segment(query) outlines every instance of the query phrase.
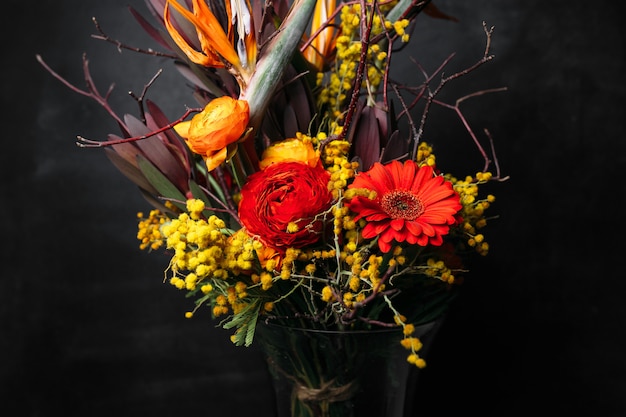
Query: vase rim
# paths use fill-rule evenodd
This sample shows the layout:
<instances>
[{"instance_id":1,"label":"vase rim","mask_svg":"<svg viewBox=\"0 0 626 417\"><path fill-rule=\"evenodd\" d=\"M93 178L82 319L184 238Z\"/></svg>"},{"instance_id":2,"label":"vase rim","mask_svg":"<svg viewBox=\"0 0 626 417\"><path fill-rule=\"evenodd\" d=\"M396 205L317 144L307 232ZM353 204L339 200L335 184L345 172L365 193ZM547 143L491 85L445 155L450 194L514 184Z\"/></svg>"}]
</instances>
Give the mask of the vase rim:
<instances>
[{"instance_id":1,"label":"vase rim","mask_svg":"<svg viewBox=\"0 0 626 417\"><path fill-rule=\"evenodd\" d=\"M342 334L351 334L392 333L401 332L402 330L401 326L393 327L376 327L369 329L345 330L336 330L320 329L305 327L298 325L291 326L286 324L273 322L266 319L264 320L259 320L258 323L268 327L269 328L287 328L296 331L325 334L333 334L337 335ZM432 328L436 327L442 320L442 316L433 320L419 324L415 324L416 330L424 331L428 331Z\"/></svg>"}]
</instances>

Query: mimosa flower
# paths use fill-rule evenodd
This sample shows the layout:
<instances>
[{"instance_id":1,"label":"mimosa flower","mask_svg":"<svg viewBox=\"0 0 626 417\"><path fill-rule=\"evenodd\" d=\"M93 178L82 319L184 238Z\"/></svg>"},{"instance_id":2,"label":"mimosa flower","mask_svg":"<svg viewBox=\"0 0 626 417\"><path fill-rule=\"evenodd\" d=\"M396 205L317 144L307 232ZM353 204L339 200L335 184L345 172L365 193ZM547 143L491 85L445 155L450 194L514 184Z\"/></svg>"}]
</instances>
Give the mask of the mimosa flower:
<instances>
[{"instance_id":1,"label":"mimosa flower","mask_svg":"<svg viewBox=\"0 0 626 417\"><path fill-rule=\"evenodd\" d=\"M315 151L311 142L304 142L298 139L294 138L278 142L269 147L263 152L261 160L259 164L260 170L274 163L291 161L304 163L314 168L318 163L320 159L319 154Z\"/></svg>"},{"instance_id":2,"label":"mimosa flower","mask_svg":"<svg viewBox=\"0 0 626 417\"><path fill-rule=\"evenodd\" d=\"M257 52L256 38L249 3L244 0L224 1L228 19L228 29L226 33L218 20L209 8L205 1L199 0L193 0L193 12L182 6L175 0L167 0L164 12L164 23L171 37L192 62L206 67L221 68L226 67L235 77L242 88L246 86L255 68ZM196 50L178 31L172 21L170 6L172 7L195 26L202 51ZM236 23L236 31L233 33L233 27Z\"/></svg>"},{"instance_id":3,"label":"mimosa flower","mask_svg":"<svg viewBox=\"0 0 626 417\"><path fill-rule=\"evenodd\" d=\"M389 253L393 241L425 246L429 244L439 247L443 242L443 236L448 234L451 225L455 224L457 220L456 214L462 207L458 194L453 189L452 184L439 175L433 175L433 168L429 166L418 167L414 161L407 161L403 164L396 160L386 165L375 163L369 171L358 174L349 188L369 189L376 192L376 199L359 196L352 199L347 205L356 215L354 220L365 219L367 223L362 231L363 238L370 239L379 236L378 245L382 252Z\"/></svg>"},{"instance_id":4,"label":"mimosa flower","mask_svg":"<svg viewBox=\"0 0 626 417\"><path fill-rule=\"evenodd\" d=\"M332 54L335 48L336 40L339 32L332 24L328 25L329 15L333 13L336 7L336 0L317 0L311 24L311 41L303 52L304 56L317 70L321 71L330 60L329 58Z\"/></svg>"},{"instance_id":5,"label":"mimosa flower","mask_svg":"<svg viewBox=\"0 0 626 417\"><path fill-rule=\"evenodd\" d=\"M239 214L240 220L250 235L259 239L264 245L282 252L289 248L301 248L320 240L324 226L323 213L329 209L332 202L332 196L327 187L330 176L320 163L314 167L298 162L283 162L270 165L263 170L250 175L246 184L242 187Z\"/></svg>"},{"instance_id":6,"label":"mimosa flower","mask_svg":"<svg viewBox=\"0 0 626 417\"><path fill-rule=\"evenodd\" d=\"M206 160L207 170L211 171L224 162L228 154L228 146L238 141L247 129L249 118L249 111L248 102L241 100L237 100L224 95L209 102L202 112L198 113L190 120L179 123L174 126L174 130L184 139L191 150L200 155Z\"/></svg>"}]
</instances>

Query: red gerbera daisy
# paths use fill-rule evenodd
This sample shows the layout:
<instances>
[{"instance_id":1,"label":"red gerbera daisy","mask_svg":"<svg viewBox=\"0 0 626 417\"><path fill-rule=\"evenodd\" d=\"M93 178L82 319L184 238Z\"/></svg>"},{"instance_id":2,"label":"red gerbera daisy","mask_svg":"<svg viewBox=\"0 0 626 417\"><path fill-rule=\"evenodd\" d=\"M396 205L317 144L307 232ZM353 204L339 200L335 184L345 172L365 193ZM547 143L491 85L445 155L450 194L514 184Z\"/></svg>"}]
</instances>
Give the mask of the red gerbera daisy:
<instances>
[{"instance_id":1,"label":"red gerbera daisy","mask_svg":"<svg viewBox=\"0 0 626 417\"><path fill-rule=\"evenodd\" d=\"M378 245L382 252L390 252L392 240L425 246L429 244L437 246L443 244L443 236L448 233L451 225L457 222L456 214L462 207L459 196L453 189L452 184L441 176L433 174L433 168L429 166L420 167L413 161L407 161L403 164L397 160L385 165L376 162L369 171L358 174L349 188L357 188L373 190L378 195L373 200L360 196L355 197L347 203L350 210L357 214L354 220L365 219L367 223L362 232L363 237L367 239L379 236Z\"/></svg>"}]
</instances>

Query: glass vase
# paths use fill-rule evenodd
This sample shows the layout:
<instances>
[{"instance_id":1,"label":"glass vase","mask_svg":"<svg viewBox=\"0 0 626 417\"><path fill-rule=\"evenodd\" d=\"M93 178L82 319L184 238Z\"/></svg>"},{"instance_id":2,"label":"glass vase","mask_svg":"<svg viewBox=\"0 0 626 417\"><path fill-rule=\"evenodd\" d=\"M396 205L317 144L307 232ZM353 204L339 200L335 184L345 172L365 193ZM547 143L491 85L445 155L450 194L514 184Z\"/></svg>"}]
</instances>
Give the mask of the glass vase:
<instances>
[{"instance_id":1,"label":"glass vase","mask_svg":"<svg viewBox=\"0 0 626 417\"><path fill-rule=\"evenodd\" d=\"M263 351L272 380L276 397L276 417L412 417L413 391L420 370L406 361L409 351L401 346L402 332L397 329L387 329L363 331L328 331L305 329L267 323L258 323L255 340ZM419 353L424 357L441 321L436 321L416 327L416 335L422 342L423 346Z\"/></svg>"}]
</instances>

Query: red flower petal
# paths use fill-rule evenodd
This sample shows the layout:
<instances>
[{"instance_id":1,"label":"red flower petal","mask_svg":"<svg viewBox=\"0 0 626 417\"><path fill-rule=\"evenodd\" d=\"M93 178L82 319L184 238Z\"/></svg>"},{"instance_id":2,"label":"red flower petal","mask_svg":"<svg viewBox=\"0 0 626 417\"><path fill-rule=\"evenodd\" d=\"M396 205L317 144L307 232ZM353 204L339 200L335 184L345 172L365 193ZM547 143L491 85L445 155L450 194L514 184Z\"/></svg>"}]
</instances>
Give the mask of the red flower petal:
<instances>
[{"instance_id":1,"label":"red flower petal","mask_svg":"<svg viewBox=\"0 0 626 417\"><path fill-rule=\"evenodd\" d=\"M282 252L291 247L300 248L318 241L325 225L323 219L319 215L329 209L332 202L332 196L327 187L330 175L320 164L314 167L298 162L277 162L260 171L249 176L247 182L242 188L239 209L239 218L249 234L258 238L267 246ZM294 225L297 230L293 230Z\"/></svg>"},{"instance_id":2,"label":"red flower petal","mask_svg":"<svg viewBox=\"0 0 626 417\"><path fill-rule=\"evenodd\" d=\"M420 167L413 161L400 162L394 161L386 165L375 163L369 171L359 173L349 188L363 188L375 191L378 195L374 201L361 196L354 197L347 205L351 211L355 213L355 220L364 219L368 222L362 232L363 238L370 239L379 236L378 244L381 251L387 252L392 248L391 241L422 245L442 245L444 236L449 232L449 225L456 224L458 211L462 208L458 195L453 189L452 185L441 176L435 176L431 167L427 166Z\"/></svg>"}]
</instances>

